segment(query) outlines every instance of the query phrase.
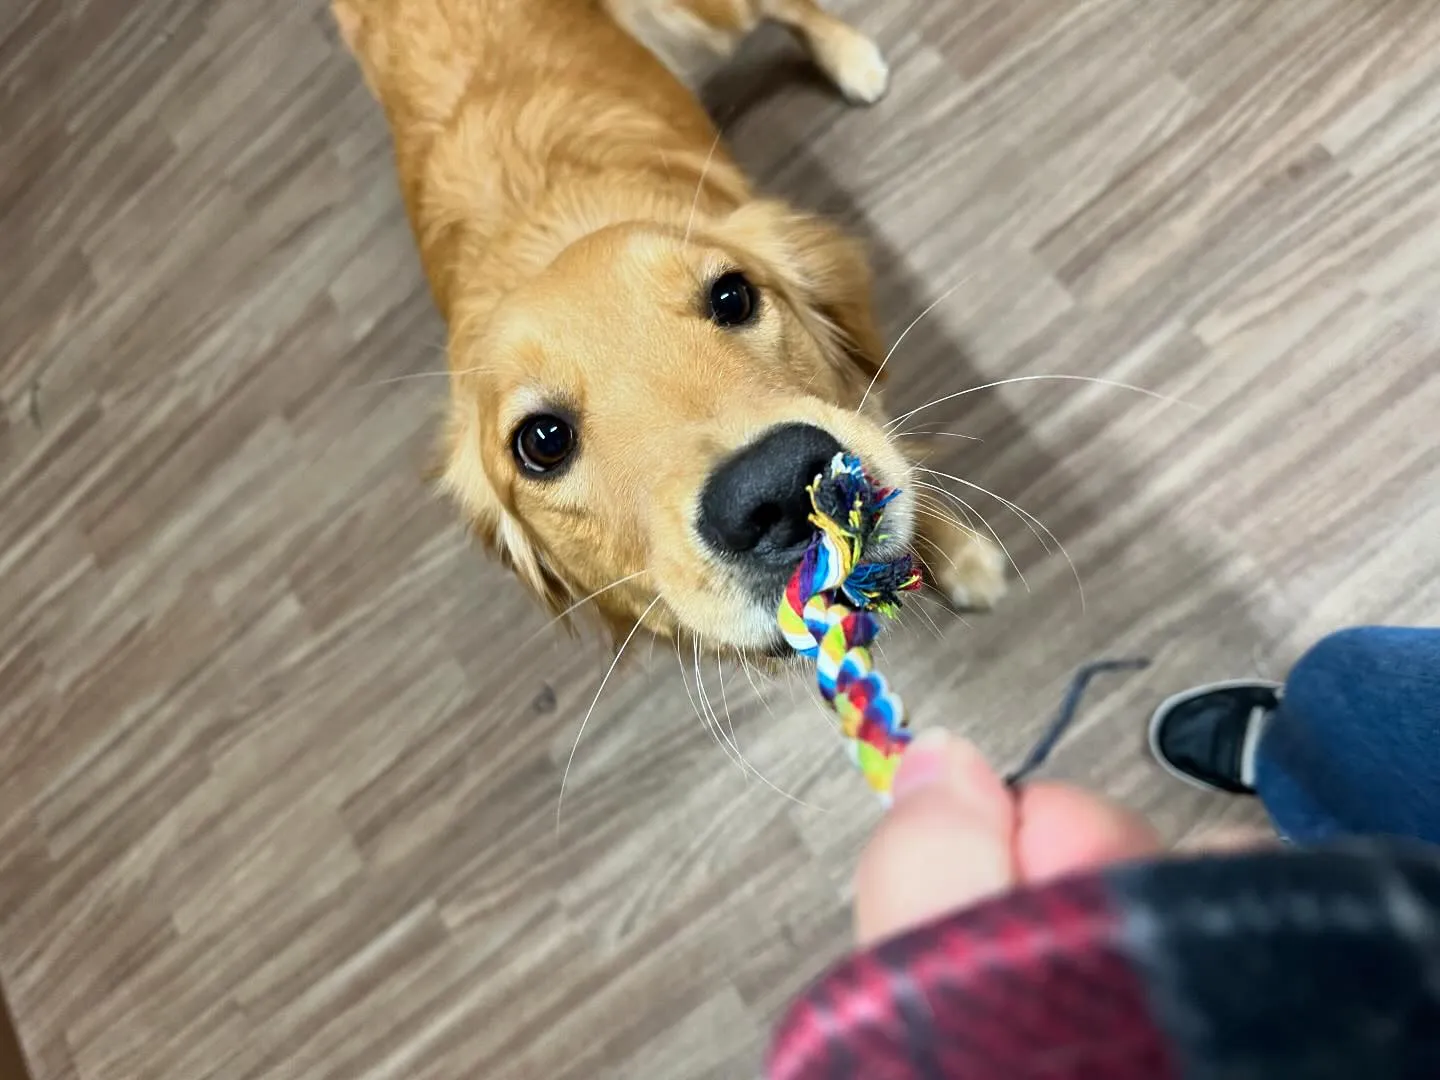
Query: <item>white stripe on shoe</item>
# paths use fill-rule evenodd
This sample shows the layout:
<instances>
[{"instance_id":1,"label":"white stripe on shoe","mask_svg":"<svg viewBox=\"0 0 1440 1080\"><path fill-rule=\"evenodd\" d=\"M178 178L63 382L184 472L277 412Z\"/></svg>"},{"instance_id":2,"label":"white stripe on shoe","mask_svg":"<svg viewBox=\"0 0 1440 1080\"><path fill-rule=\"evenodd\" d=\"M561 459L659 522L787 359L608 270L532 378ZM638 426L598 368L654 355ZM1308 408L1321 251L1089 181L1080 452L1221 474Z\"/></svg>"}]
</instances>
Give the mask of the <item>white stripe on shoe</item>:
<instances>
[{"instance_id":1,"label":"white stripe on shoe","mask_svg":"<svg viewBox=\"0 0 1440 1080\"><path fill-rule=\"evenodd\" d=\"M1261 739L1274 710L1261 705L1257 705L1252 708L1248 721L1242 750L1240 768L1240 780L1247 788L1256 789L1256 760ZM1278 703L1281 694L1277 687L1276 698Z\"/></svg>"}]
</instances>

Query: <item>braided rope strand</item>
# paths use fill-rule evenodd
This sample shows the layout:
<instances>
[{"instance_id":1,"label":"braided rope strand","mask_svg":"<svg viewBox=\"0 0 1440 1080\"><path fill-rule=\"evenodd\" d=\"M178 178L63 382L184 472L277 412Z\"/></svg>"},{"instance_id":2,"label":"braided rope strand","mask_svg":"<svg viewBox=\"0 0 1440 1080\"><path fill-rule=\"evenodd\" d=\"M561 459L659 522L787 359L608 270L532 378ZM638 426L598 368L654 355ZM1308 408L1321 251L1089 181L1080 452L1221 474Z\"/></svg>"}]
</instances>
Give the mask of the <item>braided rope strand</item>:
<instances>
[{"instance_id":1,"label":"braided rope strand","mask_svg":"<svg viewBox=\"0 0 1440 1080\"><path fill-rule=\"evenodd\" d=\"M886 562L861 562L867 547L889 539L883 530L884 509L899 492L876 486L854 454L838 454L809 488L816 536L790 580L777 613L777 622L788 644L800 655L816 660L816 679L821 694L837 714L849 756L869 785L887 803L900 756L912 736L901 700L874 666L869 648L881 625L880 616L891 617L899 610L902 593L920 588L921 578L908 554Z\"/></svg>"}]
</instances>

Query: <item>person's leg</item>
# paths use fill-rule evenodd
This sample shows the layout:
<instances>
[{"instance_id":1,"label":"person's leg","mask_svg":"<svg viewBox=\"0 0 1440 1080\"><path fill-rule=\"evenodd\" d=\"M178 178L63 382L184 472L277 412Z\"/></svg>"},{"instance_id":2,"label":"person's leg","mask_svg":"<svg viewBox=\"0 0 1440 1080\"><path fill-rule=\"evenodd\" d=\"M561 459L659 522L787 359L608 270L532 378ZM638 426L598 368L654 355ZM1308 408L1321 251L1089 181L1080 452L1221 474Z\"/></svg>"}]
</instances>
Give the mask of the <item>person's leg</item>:
<instances>
[{"instance_id":1,"label":"person's leg","mask_svg":"<svg viewBox=\"0 0 1440 1080\"><path fill-rule=\"evenodd\" d=\"M1325 638L1305 654L1290 673L1279 705L1266 723L1255 754L1254 786L1280 833L1300 843L1347 835L1395 835L1440 844L1440 630L1366 627L1342 631Z\"/></svg>"},{"instance_id":2,"label":"person's leg","mask_svg":"<svg viewBox=\"0 0 1440 1080\"><path fill-rule=\"evenodd\" d=\"M1157 759L1176 775L1212 790L1260 796L1278 829L1291 840L1313 842L1344 835L1390 834L1440 843L1440 630L1367 627L1337 632L1318 643L1297 663L1284 687L1257 681L1235 681L1198 687L1176 695L1160 705L1151 722L1151 744Z\"/></svg>"}]
</instances>

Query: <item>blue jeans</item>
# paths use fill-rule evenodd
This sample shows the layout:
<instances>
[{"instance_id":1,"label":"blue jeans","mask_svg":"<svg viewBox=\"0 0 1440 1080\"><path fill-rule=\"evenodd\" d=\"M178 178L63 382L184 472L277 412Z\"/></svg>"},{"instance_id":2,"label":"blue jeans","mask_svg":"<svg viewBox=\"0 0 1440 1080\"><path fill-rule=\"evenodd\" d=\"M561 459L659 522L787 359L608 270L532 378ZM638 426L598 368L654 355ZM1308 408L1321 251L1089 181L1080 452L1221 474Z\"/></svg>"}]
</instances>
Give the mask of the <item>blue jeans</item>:
<instances>
[{"instance_id":1,"label":"blue jeans","mask_svg":"<svg viewBox=\"0 0 1440 1080\"><path fill-rule=\"evenodd\" d=\"M1277 829L1287 838L1306 845L1356 835L1406 837L1440 845L1440 629L1365 627L1337 632L1315 645L1295 666L1287 679L1282 702L1263 734L1256 756L1256 788Z\"/></svg>"}]
</instances>

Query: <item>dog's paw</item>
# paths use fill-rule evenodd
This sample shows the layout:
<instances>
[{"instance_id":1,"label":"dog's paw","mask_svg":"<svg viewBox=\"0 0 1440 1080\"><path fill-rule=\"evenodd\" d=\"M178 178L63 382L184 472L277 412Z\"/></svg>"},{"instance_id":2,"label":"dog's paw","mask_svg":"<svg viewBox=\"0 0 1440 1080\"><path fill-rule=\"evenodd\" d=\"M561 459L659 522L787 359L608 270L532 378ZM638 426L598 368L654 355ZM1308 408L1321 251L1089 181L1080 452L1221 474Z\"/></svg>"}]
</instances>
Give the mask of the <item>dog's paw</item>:
<instances>
[{"instance_id":1,"label":"dog's paw","mask_svg":"<svg viewBox=\"0 0 1440 1080\"><path fill-rule=\"evenodd\" d=\"M868 105L879 101L888 89L890 74L889 66L877 45L867 37L848 27L843 27L828 35L825 41L817 43L817 60L844 96L852 103Z\"/></svg>"},{"instance_id":2,"label":"dog's paw","mask_svg":"<svg viewBox=\"0 0 1440 1080\"><path fill-rule=\"evenodd\" d=\"M958 539L946 552L947 558L930 561L936 577L935 584L953 608L959 611L982 611L991 609L1007 592L1006 557L995 543L983 537L957 533Z\"/></svg>"}]
</instances>

